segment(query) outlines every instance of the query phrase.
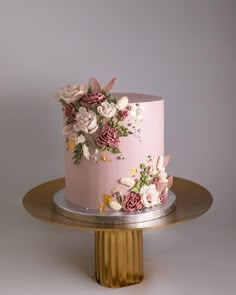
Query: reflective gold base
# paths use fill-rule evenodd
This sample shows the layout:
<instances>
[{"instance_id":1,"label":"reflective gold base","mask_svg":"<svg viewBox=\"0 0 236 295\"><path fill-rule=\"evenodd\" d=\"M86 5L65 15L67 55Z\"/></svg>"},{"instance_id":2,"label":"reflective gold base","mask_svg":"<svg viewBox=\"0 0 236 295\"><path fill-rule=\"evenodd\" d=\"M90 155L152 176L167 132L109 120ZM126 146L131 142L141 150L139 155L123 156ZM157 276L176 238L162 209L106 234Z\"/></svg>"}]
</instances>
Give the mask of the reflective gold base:
<instances>
[{"instance_id":1,"label":"reflective gold base","mask_svg":"<svg viewBox=\"0 0 236 295\"><path fill-rule=\"evenodd\" d=\"M97 282L103 286L113 288L123 287L139 283L143 280L143 237L142 230L131 230L123 231L99 231L95 232L95 273Z\"/></svg>"},{"instance_id":2,"label":"reflective gold base","mask_svg":"<svg viewBox=\"0 0 236 295\"><path fill-rule=\"evenodd\" d=\"M184 222L188 220L196 218L204 213L211 207L213 200L211 194L205 188L198 184L188 180L175 177L172 189L177 198L176 206L176 210L164 217L144 222L127 224L93 223L84 222L65 217L57 213L54 207L53 196L57 192L65 187L64 179L59 179L44 183L34 188L27 193L23 200L24 206L31 215L43 221L61 226L77 228L95 231L96 280L102 285L108 287L117 288L142 282L143 276L143 243L142 230L149 228L160 228Z\"/></svg>"}]
</instances>

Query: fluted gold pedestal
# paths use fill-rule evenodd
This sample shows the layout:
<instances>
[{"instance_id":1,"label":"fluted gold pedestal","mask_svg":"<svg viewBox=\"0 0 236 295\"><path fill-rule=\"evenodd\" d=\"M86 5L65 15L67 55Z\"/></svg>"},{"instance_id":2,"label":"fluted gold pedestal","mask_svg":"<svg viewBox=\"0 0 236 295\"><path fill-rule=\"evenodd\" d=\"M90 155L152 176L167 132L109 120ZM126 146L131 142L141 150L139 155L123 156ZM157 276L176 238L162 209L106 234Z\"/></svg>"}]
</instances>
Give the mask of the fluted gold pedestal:
<instances>
[{"instance_id":1,"label":"fluted gold pedestal","mask_svg":"<svg viewBox=\"0 0 236 295\"><path fill-rule=\"evenodd\" d=\"M143 239L142 230L129 230L127 231L101 231L95 232L95 273L97 282L103 286L107 287L116 288L123 287L139 283L143 280Z\"/></svg>"},{"instance_id":2,"label":"fluted gold pedestal","mask_svg":"<svg viewBox=\"0 0 236 295\"><path fill-rule=\"evenodd\" d=\"M188 220L193 219L205 213L211 207L213 199L209 191L200 185L191 181L182 178L174 177L174 184L172 189L176 196L176 210L164 217L144 222L125 224L105 224L83 222L65 217L57 213L54 209L53 195L65 187L64 179L58 179L39 185L28 192L23 199L23 203L26 210L33 216L43 221L63 226L95 231L95 273L97 282L103 286L115 288L136 284L141 282L143 278L143 241L142 230L150 228L160 228L184 222Z\"/></svg>"}]
</instances>

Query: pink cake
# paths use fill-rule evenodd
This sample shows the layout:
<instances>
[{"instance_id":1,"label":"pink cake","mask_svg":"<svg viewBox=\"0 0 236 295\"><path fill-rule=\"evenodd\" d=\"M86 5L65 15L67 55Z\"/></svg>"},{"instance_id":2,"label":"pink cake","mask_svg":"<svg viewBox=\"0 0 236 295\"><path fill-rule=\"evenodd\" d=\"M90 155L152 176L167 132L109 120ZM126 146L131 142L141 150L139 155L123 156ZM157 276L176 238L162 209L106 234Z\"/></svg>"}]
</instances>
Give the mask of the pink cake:
<instances>
[{"instance_id":1,"label":"pink cake","mask_svg":"<svg viewBox=\"0 0 236 295\"><path fill-rule=\"evenodd\" d=\"M162 204L167 199L169 189L172 183L172 177L167 176L165 169L169 160L169 156L164 157L164 101L161 97L150 95L130 93L109 93L115 82L114 78L102 89L95 78L90 78L88 85L81 85L67 86L60 91L59 98L63 106L64 117L65 157L65 199L81 208L92 209L101 211L141 211Z\"/></svg>"}]
</instances>

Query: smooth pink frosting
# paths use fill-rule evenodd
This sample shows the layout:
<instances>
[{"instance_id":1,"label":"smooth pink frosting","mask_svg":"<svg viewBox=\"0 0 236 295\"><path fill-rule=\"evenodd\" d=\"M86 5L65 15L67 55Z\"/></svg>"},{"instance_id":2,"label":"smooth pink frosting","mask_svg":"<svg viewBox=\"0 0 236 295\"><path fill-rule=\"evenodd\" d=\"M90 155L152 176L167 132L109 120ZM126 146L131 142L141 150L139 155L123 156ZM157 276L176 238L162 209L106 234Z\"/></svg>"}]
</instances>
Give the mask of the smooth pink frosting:
<instances>
[{"instance_id":1,"label":"smooth pink frosting","mask_svg":"<svg viewBox=\"0 0 236 295\"><path fill-rule=\"evenodd\" d=\"M115 97L127 95L130 103L139 103L143 108L143 119L141 123L141 143L133 134L126 137L122 137L120 143L120 149L125 158L121 160L117 159L118 155L107 152L100 152L110 160L110 162L105 162L99 160L97 164L83 157L79 165L75 165L72 160L73 154L69 151L65 151L65 182L66 180L65 195L67 200L80 207L98 210L104 194L110 194L113 188L119 188L125 193L129 188L125 189L119 183L119 179L125 177L130 177L130 170L137 167L148 158L148 154L156 158L160 155L164 155L164 100L160 97L141 94L119 93L114 94Z\"/></svg>"}]
</instances>

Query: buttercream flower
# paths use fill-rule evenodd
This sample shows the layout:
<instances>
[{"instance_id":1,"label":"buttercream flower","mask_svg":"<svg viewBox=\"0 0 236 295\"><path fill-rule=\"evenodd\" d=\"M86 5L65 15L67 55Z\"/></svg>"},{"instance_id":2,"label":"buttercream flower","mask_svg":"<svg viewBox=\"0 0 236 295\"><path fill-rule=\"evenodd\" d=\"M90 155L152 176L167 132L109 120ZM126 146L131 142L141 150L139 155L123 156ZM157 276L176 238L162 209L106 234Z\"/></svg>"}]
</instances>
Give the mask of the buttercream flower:
<instances>
[{"instance_id":1,"label":"buttercream flower","mask_svg":"<svg viewBox=\"0 0 236 295\"><path fill-rule=\"evenodd\" d=\"M142 118L143 107L139 107L141 106L134 104L130 106L130 112L131 116L132 116L138 119L139 120L143 119Z\"/></svg>"},{"instance_id":2,"label":"buttercream flower","mask_svg":"<svg viewBox=\"0 0 236 295\"><path fill-rule=\"evenodd\" d=\"M131 192L127 195L125 195L121 206L122 206L123 210L126 211L131 212L137 210L141 210L143 206L141 200L141 196L138 194L134 192Z\"/></svg>"},{"instance_id":3,"label":"buttercream flower","mask_svg":"<svg viewBox=\"0 0 236 295\"><path fill-rule=\"evenodd\" d=\"M75 140L77 137L77 135L74 129L72 124L68 124L70 125L66 125L63 129L63 133L64 137L68 139L69 140Z\"/></svg>"},{"instance_id":4,"label":"buttercream flower","mask_svg":"<svg viewBox=\"0 0 236 295\"><path fill-rule=\"evenodd\" d=\"M100 147L107 146L113 148L117 148L119 145L120 140L119 139L119 135L117 130L107 125L106 125L99 129L98 130L96 140L97 145Z\"/></svg>"},{"instance_id":5,"label":"buttercream flower","mask_svg":"<svg viewBox=\"0 0 236 295\"><path fill-rule=\"evenodd\" d=\"M75 122L76 118L76 114L77 112L75 106L71 103L69 104L67 104L64 108L64 115L66 119L69 123L71 123Z\"/></svg>"},{"instance_id":6,"label":"buttercream flower","mask_svg":"<svg viewBox=\"0 0 236 295\"><path fill-rule=\"evenodd\" d=\"M165 171L164 161L164 157L160 155L158 158L156 166L157 170L164 171Z\"/></svg>"},{"instance_id":7,"label":"buttercream flower","mask_svg":"<svg viewBox=\"0 0 236 295\"><path fill-rule=\"evenodd\" d=\"M59 97L68 104L75 102L78 99L83 96L84 96L87 91L87 87L84 85L72 85L74 86L69 85L65 87L59 92Z\"/></svg>"},{"instance_id":8,"label":"buttercream flower","mask_svg":"<svg viewBox=\"0 0 236 295\"><path fill-rule=\"evenodd\" d=\"M128 97L126 96L122 96L124 97L119 98L116 103L116 105L119 111L120 110L124 110L128 104Z\"/></svg>"},{"instance_id":9,"label":"buttercream flower","mask_svg":"<svg viewBox=\"0 0 236 295\"><path fill-rule=\"evenodd\" d=\"M76 144L83 143L85 142L85 138L82 134L80 135L76 138Z\"/></svg>"},{"instance_id":10,"label":"buttercream flower","mask_svg":"<svg viewBox=\"0 0 236 295\"><path fill-rule=\"evenodd\" d=\"M83 131L90 134L94 133L98 128L97 119L96 115L92 110L88 110L84 107L80 107L78 112L76 116L76 120L77 122L73 127L77 132L82 131Z\"/></svg>"},{"instance_id":11,"label":"buttercream flower","mask_svg":"<svg viewBox=\"0 0 236 295\"><path fill-rule=\"evenodd\" d=\"M118 202L114 201L111 201L109 204L109 205L113 210L117 211L121 210L122 207L121 206Z\"/></svg>"},{"instance_id":12,"label":"buttercream flower","mask_svg":"<svg viewBox=\"0 0 236 295\"><path fill-rule=\"evenodd\" d=\"M85 106L90 105L100 104L102 102L106 99L105 95L103 93L99 92L100 93L88 93L83 96L80 101L81 104Z\"/></svg>"},{"instance_id":13,"label":"buttercream flower","mask_svg":"<svg viewBox=\"0 0 236 295\"><path fill-rule=\"evenodd\" d=\"M114 103L110 103L106 101L105 101L101 103L102 104L97 107L97 109L98 113L102 116L106 118L110 118L114 117L117 110L116 105Z\"/></svg>"},{"instance_id":14,"label":"buttercream flower","mask_svg":"<svg viewBox=\"0 0 236 295\"><path fill-rule=\"evenodd\" d=\"M162 185L161 178L159 177L157 177L152 180L152 184L155 184L157 192L158 190L159 192L162 187Z\"/></svg>"},{"instance_id":15,"label":"buttercream flower","mask_svg":"<svg viewBox=\"0 0 236 295\"><path fill-rule=\"evenodd\" d=\"M118 115L121 120L125 120L128 116L129 115L129 111L127 110L120 110L118 113Z\"/></svg>"},{"instance_id":16,"label":"buttercream flower","mask_svg":"<svg viewBox=\"0 0 236 295\"><path fill-rule=\"evenodd\" d=\"M160 198L160 202L162 203L166 200L168 191L168 188L165 188L161 194L159 198Z\"/></svg>"},{"instance_id":17,"label":"buttercream flower","mask_svg":"<svg viewBox=\"0 0 236 295\"><path fill-rule=\"evenodd\" d=\"M149 208L154 206L160 204L159 193L156 189L156 188L155 184L148 185L150 186L145 185L141 188L140 193L141 197L141 201L144 206L144 207Z\"/></svg>"},{"instance_id":18,"label":"buttercream flower","mask_svg":"<svg viewBox=\"0 0 236 295\"><path fill-rule=\"evenodd\" d=\"M83 157L84 156L88 161L90 158L90 154L88 146L86 144L82 144Z\"/></svg>"},{"instance_id":19,"label":"buttercream flower","mask_svg":"<svg viewBox=\"0 0 236 295\"><path fill-rule=\"evenodd\" d=\"M165 169L161 171L160 171L159 175L158 175L160 179L161 182L164 183L168 183L167 174L165 171Z\"/></svg>"}]
</instances>

